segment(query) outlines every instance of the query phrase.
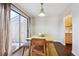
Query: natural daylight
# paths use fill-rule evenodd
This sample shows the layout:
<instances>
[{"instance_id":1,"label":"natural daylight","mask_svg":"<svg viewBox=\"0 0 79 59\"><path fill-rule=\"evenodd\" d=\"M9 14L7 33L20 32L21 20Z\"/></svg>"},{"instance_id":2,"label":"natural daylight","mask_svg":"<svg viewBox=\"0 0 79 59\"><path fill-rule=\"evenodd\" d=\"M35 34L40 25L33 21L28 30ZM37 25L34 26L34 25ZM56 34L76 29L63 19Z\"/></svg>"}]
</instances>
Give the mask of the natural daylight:
<instances>
[{"instance_id":1,"label":"natural daylight","mask_svg":"<svg viewBox=\"0 0 79 59\"><path fill-rule=\"evenodd\" d=\"M78 43L79 35L79 3L0 3L0 56L78 56L79 54L79 41Z\"/></svg>"}]
</instances>

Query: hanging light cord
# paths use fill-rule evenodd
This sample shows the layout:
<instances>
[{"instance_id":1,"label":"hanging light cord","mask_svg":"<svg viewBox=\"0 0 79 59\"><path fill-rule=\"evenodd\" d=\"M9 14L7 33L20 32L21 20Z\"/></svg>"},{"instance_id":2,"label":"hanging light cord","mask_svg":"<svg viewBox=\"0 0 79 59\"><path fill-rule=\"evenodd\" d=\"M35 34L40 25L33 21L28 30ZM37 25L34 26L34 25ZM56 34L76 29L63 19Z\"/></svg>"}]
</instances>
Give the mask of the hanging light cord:
<instances>
[{"instance_id":1,"label":"hanging light cord","mask_svg":"<svg viewBox=\"0 0 79 59\"><path fill-rule=\"evenodd\" d=\"M39 16L45 16L44 8L43 7L43 3L41 3L40 6L41 7Z\"/></svg>"},{"instance_id":2,"label":"hanging light cord","mask_svg":"<svg viewBox=\"0 0 79 59\"><path fill-rule=\"evenodd\" d=\"M41 12L44 12L43 3L41 3Z\"/></svg>"}]
</instances>

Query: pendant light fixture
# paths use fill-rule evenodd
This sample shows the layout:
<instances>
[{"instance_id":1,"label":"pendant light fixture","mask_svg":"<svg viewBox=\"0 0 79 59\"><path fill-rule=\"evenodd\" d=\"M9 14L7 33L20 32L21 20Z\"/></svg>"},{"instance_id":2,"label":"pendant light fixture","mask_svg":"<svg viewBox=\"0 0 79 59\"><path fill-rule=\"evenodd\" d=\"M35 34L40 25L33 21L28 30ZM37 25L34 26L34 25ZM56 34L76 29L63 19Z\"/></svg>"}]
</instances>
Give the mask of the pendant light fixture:
<instances>
[{"instance_id":1,"label":"pendant light fixture","mask_svg":"<svg viewBox=\"0 0 79 59\"><path fill-rule=\"evenodd\" d=\"M43 3L41 3L41 7L40 12L38 16L45 16L44 8L43 7Z\"/></svg>"}]
</instances>

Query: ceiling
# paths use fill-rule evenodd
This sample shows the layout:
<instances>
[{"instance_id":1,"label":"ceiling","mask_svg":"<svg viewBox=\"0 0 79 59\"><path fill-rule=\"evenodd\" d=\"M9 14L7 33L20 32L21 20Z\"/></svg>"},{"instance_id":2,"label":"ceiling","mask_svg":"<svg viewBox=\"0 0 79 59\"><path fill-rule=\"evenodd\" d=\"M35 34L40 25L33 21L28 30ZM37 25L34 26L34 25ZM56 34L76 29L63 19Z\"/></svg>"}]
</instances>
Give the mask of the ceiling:
<instances>
[{"instance_id":1,"label":"ceiling","mask_svg":"<svg viewBox=\"0 0 79 59\"><path fill-rule=\"evenodd\" d=\"M67 9L71 4L67 3L44 3L44 9L47 17L48 16L55 16L59 15ZM40 3L19 3L17 4L21 7L30 14L31 14L31 16L37 17L40 11Z\"/></svg>"}]
</instances>

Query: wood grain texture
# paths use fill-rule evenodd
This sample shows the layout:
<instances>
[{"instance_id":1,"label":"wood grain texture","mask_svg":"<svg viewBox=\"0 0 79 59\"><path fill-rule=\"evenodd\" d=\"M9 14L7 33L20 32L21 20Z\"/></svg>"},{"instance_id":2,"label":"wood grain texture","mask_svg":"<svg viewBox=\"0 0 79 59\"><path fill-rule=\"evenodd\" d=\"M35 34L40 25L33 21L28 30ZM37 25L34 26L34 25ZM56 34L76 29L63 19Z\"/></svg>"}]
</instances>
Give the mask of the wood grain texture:
<instances>
[{"instance_id":1,"label":"wood grain texture","mask_svg":"<svg viewBox=\"0 0 79 59\"><path fill-rule=\"evenodd\" d=\"M72 33L65 33L65 43L68 44L72 44Z\"/></svg>"}]
</instances>

